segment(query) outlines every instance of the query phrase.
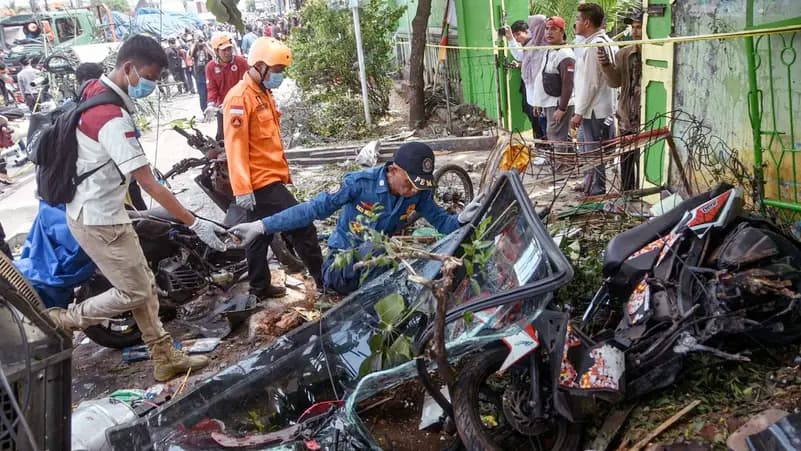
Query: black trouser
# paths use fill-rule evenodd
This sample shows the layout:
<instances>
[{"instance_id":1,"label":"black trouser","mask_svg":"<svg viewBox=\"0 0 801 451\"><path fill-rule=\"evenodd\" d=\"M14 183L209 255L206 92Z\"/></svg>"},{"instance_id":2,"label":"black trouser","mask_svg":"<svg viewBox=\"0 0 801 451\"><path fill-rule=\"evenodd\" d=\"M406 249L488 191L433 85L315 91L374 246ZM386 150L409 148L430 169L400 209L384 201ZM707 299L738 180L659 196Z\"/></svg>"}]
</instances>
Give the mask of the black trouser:
<instances>
[{"instance_id":1,"label":"black trouser","mask_svg":"<svg viewBox=\"0 0 801 451\"><path fill-rule=\"evenodd\" d=\"M284 237L289 237L294 248L316 282L322 288L322 253L318 242L316 229L314 225L309 226L282 233ZM254 210L248 213L248 221L254 221L273 215L299 203L282 183L277 182L254 191L256 205ZM266 258L269 245L272 239L272 235L265 235L254 240L247 248L247 253L250 287L250 293L260 295L270 284L270 274Z\"/></svg>"},{"instance_id":2,"label":"black trouser","mask_svg":"<svg viewBox=\"0 0 801 451\"><path fill-rule=\"evenodd\" d=\"M32 94L24 94L24 99L26 104L29 108L32 113L34 112L34 108L36 104L36 95Z\"/></svg>"},{"instance_id":3,"label":"black trouser","mask_svg":"<svg viewBox=\"0 0 801 451\"><path fill-rule=\"evenodd\" d=\"M627 191L637 189L639 184L639 155L640 157L639 149L633 149L622 155L620 158L621 191ZM625 131L621 130L621 136L638 134L636 131Z\"/></svg>"},{"instance_id":4,"label":"black trouser","mask_svg":"<svg viewBox=\"0 0 801 451\"><path fill-rule=\"evenodd\" d=\"M522 107L523 111L529 119L532 126L533 135L534 139L545 139L544 130L541 130L539 118L534 113L534 107L528 104L527 100L525 83L522 80L520 89L522 100Z\"/></svg>"},{"instance_id":5,"label":"black trouser","mask_svg":"<svg viewBox=\"0 0 801 451\"><path fill-rule=\"evenodd\" d=\"M9 92L4 80L0 79L0 93L3 97L6 106L12 106L16 103L13 95Z\"/></svg>"},{"instance_id":6,"label":"black trouser","mask_svg":"<svg viewBox=\"0 0 801 451\"><path fill-rule=\"evenodd\" d=\"M224 140L223 116L223 115L221 110L216 113L217 123L217 131L215 139L219 142Z\"/></svg>"}]
</instances>

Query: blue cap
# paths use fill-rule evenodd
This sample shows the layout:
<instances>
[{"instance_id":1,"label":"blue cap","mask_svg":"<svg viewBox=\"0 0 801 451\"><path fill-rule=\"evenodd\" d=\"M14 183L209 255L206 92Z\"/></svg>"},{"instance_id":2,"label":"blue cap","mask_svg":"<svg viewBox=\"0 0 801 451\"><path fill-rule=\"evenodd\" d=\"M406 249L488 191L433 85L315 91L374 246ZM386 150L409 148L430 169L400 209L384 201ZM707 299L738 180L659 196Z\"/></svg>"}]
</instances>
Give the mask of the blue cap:
<instances>
[{"instance_id":1,"label":"blue cap","mask_svg":"<svg viewBox=\"0 0 801 451\"><path fill-rule=\"evenodd\" d=\"M404 144L396 151L393 163L401 168L405 170L411 183L419 190L428 190L433 188L434 184L434 154L431 148L423 142L410 142Z\"/></svg>"}]
</instances>

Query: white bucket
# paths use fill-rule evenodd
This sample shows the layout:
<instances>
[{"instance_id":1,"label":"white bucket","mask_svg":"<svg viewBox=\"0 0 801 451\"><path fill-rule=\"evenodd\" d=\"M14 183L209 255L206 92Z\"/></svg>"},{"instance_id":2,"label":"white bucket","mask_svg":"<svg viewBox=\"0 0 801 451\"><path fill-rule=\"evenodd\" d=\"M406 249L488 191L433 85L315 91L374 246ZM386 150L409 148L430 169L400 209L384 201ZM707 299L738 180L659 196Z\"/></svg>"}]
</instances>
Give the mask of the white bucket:
<instances>
[{"instance_id":1,"label":"white bucket","mask_svg":"<svg viewBox=\"0 0 801 451\"><path fill-rule=\"evenodd\" d=\"M103 398L82 402L72 414L71 427L71 450L76 451L111 451L111 446L106 439L106 431L110 428L136 420L137 415L128 404L113 398Z\"/></svg>"}]
</instances>

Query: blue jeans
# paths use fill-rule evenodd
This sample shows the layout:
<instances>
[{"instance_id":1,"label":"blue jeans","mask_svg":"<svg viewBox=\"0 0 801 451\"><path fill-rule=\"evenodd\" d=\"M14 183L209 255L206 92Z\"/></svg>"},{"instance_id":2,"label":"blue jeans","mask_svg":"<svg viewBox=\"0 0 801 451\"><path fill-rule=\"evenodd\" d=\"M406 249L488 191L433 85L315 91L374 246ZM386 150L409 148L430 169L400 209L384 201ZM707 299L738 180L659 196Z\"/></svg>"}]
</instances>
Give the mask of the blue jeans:
<instances>
[{"instance_id":1,"label":"blue jeans","mask_svg":"<svg viewBox=\"0 0 801 451\"><path fill-rule=\"evenodd\" d=\"M195 71L195 79L197 88L197 92L199 96L200 105L201 111L205 111L208 105L207 98L207 87L205 73L204 71Z\"/></svg>"},{"instance_id":2,"label":"blue jeans","mask_svg":"<svg viewBox=\"0 0 801 451\"><path fill-rule=\"evenodd\" d=\"M583 141L589 143L580 145L580 153L584 153L598 150L601 146L601 142L615 137L614 120L610 118L596 118L594 111L589 119L583 118L580 131L583 133ZM601 163L597 165L585 174L584 181L584 190L585 194L592 196L606 193L606 182L605 165L601 154L597 158Z\"/></svg>"}]
</instances>

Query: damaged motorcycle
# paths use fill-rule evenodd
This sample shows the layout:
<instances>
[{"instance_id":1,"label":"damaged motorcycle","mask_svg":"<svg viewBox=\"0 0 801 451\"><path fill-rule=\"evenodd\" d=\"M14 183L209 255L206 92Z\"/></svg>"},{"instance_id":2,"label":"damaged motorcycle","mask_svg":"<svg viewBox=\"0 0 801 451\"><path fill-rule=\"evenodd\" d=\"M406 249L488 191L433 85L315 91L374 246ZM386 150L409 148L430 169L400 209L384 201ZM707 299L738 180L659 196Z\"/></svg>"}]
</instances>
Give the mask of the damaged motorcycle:
<instances>
[{"instance_id":1,"label":"damaged motorcycle","mask_svg":"<svg viewBox=\"0 0 801 451\"><path fill-rule=\"evenodd\" d=\"M691 353L705 354L723 361L749 361L743 351L755 341L765 346L791 343L801 338L801 294L801 246L766 221L743 213L742 190L723 185L687 200L664 215L619 234L607 244L603 262L604 282L577 325L570 324L568 314L552 307L522 326L518 335L509 335L464 361L452 391L454 419L463 442L469 450L507 449L515 443L537 443L536 449L581 449L581 422L588 420L605 403L629 400L672 385L687 365ZM497 421L491 425L485 421L489 415Z\"/></svg>"}]
</instances>

